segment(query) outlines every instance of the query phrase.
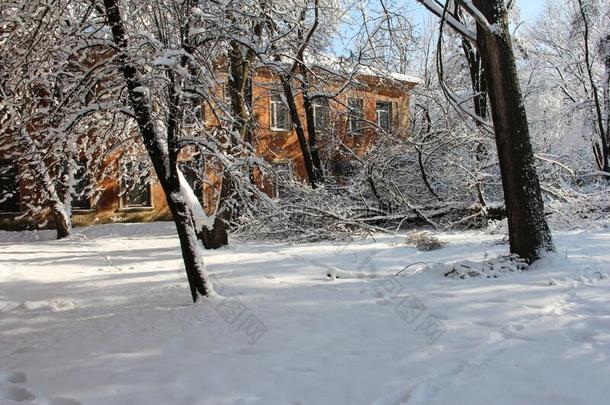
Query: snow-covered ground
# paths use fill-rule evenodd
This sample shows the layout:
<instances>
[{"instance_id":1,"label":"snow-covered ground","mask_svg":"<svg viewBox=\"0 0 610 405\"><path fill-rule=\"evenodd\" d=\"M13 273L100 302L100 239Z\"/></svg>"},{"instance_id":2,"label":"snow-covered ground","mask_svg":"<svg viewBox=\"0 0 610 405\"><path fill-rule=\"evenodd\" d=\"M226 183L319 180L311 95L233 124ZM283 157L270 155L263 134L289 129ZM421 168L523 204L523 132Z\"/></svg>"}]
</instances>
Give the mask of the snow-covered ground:
<instances>
[{"instance_id":1,"label":"snow-covered ground","mask_svg":"<svg viewBox=\"0 0 610 405\"><path fill-rule=\"evenodd\" d=\"M82 236L55 242L50 232L0 233L0 403L65 405L94 404L607 404L610 397L610 284L610 231L579 231L554 234L559 254L545 259L530 272L505 274L498 278L457 280L444 277L441 266L410 266L399 278L390 276L412 262L447 263L465 259L478 260L506 253L507 246L496 243L502 238L478 232L441 234L448 247L425 253L405 246L401 237L379 236L376 240L298 245L233 242L231 247L206 253L207 264L220 296L196 305L191 305L172 223L100 225L77 230ZM326 273L370 277L328 279Z\"/></svg>"}]
</instances>

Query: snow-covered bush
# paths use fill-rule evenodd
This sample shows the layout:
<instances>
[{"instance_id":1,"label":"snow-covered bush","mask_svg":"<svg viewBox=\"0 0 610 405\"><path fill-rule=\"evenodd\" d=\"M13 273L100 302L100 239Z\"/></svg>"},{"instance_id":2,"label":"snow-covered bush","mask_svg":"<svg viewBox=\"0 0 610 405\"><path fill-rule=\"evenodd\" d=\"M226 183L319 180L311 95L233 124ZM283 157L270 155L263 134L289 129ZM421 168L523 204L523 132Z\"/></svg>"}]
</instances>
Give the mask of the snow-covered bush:
<instances>
[{"instance_id":1,"label":"snow-covered bush","mask_svg":"<svg viewBox=\"0 0 610 405\"><path fill-rule=\"evenodd\" d=\"M527 262L519 257L514 255L506 255L480 262L466 261L460 261L450 266L450 270L443 274L447 277L458 279L479 278L496 278L508 273L526 271L529 267Z\"/></svg>"},{"instance_id":2,"label":"snow-covered bush","mask_svg":"<svg viewBox=\"0 0 610 405\"><path fill-rule=\"evenodd\" d=\"M243 239L265 239L287 241L347 240L357 237L362 237L383 229L368 223L363 205L347 195L322 186L315 189L298 182L289 182L285 185L286 195L269 203L259 204L257 210L252 210L240 217L237 226L237 231Z\"/></svg>"}]
</instances>

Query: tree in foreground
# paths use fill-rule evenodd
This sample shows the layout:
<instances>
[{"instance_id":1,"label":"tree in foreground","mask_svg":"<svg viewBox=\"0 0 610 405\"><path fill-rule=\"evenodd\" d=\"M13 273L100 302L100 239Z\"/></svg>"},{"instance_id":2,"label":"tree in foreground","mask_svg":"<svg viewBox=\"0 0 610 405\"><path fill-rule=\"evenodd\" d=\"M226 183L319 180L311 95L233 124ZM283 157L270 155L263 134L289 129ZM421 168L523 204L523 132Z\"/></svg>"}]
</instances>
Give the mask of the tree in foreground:
<instances>
[{"instance_id":1,"label":"tree in foreground","mask_svg":"<svg viewBox=\"0 0 610 405\"><path fill-rule=\"evenodd\" d=\"M482 60L492 116L508 221L510 245L510 251L531 262L537 260L544 252L555 251L551 235L544 213L544 207L530 138L527 118L517 73L516 65L508 23L508 13L503 0L457 0L456 5L476 23L476 30L456 18L449 8L451 2L442 3L431 0L417 0L429 10L441 18L441 29L446 24L476 46Z\"/></svg>"},{"instance_id":2,"label":"tree in foreground","mask_svg":"<svg viewBox=\"0 0 610 405\"><path fill-rule=\"evenodd\" d=\"M147 88L140 74L136 68L137 64L132 56L125 28L117 0L104 0L107 21L111 28L113 40L118 50L117 63L127 86L128 100L138 125L140 134L159 181L165 193L169 208L173 216L180 242L183 259L193 301L196 302L200 296L208 296L211 291L211 286L207 278L196 231L195 214L192 204L196 199L178 168L177 163L178 152L176 131L169 126L165 134L161 134L153 119L152 107ZM179 114L177 110L180 95L176 93L171 101L170 113ZM175 124L178 119L168 121ZM176 89L172 86L169 91Z\"/></svg>"}]
</instances>

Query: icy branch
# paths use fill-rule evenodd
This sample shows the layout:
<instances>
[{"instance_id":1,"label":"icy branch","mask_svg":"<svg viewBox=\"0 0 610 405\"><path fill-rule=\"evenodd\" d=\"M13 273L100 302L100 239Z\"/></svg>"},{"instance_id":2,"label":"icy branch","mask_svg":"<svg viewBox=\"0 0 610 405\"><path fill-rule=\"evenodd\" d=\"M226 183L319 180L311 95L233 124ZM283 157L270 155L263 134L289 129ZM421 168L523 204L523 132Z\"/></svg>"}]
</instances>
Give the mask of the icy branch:
<instances>
[{"instance_id":1,"label":"icy branch","mask_svg":"<svg viewBox=\"0 0 610 405\"><path fill-rule=\"evenodd\" d=\"M471 0L458 0L458 3L461 4L465 11L474 18L478 25L482 27L487 33L491 33L496 34L497 30L491 25L483 14L472 4Z\"/></svg>"},{"instance_id":2,"label":"icy branch","mask_svg":"<svg viewBox=\"0 0 610 405\"><path fill-rule=\"evenodd\" d=\"M467 39L473 42L476 42L476 32L473 31L465 25L446 12L446 4L445 6L432 0L416 0L420 3L430 11L440 18L444 19L447 24L456 31Z\"/></svg>"}]
</instances>

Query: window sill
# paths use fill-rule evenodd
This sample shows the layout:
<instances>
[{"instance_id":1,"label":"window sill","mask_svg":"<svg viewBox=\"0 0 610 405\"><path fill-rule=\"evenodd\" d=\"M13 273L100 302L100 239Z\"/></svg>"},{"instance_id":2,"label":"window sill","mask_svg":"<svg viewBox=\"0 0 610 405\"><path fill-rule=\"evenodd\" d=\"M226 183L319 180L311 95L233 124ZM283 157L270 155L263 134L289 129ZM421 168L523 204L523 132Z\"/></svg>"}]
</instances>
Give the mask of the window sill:
<instances>
[{"instance_id":1,"label":"window sill","mask_svg":"<svg viewBox=\"0 0 610 405\"><path fill-rule=\"evenodd\" d=\"M138 206L136 207L122 207L118 209L118 212L143 212L150 211L154 210L154 207L150 206Z\"/></svg>"},{"instance_id":2,"label":"window sill","mask_svg":"<svg viewBox=\"0 0 610 405\"><path fill-rule=\"evenodd\" d=\"M288 133L292 131L292 129L286 129L270 127L270 131L275 132L283 132Z\"/></svg>"},{"instance_id":3,"label":"window sill","mask_svg":"<svg viewBox=\"0 0 610 405\"><path fill-rule=\"evenodd\" d=\"M79 215L83 215L88 214L95 213L95 209L91 208L86 208L88 209L82 208L73 208L72 211L73 214Z\"/></svg>"},{"instance_id":4,"label":"window sill","mask_svg":"<svg viewBox=\"0 0 610 405\"><path fill-rule=\"evenodd\" d=\"M16 211L0 211L0 218L7 217L12 217L14 216L23 214L22 212Z\"/></svg>"}]
</instances>

